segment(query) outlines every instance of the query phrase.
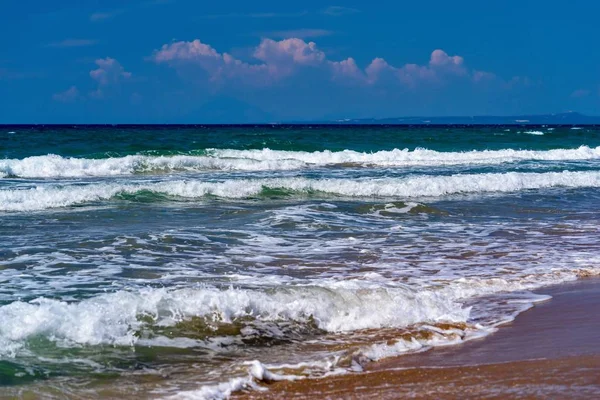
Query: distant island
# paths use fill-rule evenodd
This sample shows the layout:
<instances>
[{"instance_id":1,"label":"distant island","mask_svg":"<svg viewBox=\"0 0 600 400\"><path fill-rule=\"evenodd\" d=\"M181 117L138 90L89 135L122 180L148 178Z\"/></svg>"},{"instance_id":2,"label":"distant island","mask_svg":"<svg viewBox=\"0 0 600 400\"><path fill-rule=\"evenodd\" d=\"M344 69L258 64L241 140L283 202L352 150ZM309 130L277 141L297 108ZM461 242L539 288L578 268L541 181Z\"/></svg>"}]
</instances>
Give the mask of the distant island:
<instances>
[{"instance_id":1,"label":"distant island","mask_svg":"<svg viewBox=\"0 0 600 400\"><path fill-rule=\"evenodd\" d=\"M436 117L407 117L387 118L377 119L373 118L359 119L342 119L326 121L315 121L315 123L324 124L345 124L352 125L356 124L361 125L379 124L400 125L425 125L429 124L434 125L546 125L595 125L600 124L600 116L589 116L574 112L538 115L500 116L458 116Z\"/></svg>"}]
</instances>

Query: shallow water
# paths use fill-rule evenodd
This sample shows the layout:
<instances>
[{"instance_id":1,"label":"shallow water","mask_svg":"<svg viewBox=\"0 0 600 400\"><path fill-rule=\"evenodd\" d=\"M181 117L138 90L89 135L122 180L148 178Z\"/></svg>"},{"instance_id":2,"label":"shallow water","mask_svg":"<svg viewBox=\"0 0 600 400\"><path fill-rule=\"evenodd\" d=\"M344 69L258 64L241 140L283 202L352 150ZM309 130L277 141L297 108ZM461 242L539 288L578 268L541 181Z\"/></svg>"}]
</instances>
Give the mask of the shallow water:
<instances>
[{"instance_id":1,"label":"shallow water","mask_svg":"<svg viewBox=\"0 0 600 400\"><path fill-rule=\"evenodd\" d=\"M294 379L360 370L367 361L483 336L545 297L533 295L530 290L599 272L600 128L588 127L470 127L174 127L0 127L0 254L0 384L48 396L83 398L105 395L106 384L147 396L216 397L242 387L252 387L257 379Z\"/></svg>"}]
</instances>

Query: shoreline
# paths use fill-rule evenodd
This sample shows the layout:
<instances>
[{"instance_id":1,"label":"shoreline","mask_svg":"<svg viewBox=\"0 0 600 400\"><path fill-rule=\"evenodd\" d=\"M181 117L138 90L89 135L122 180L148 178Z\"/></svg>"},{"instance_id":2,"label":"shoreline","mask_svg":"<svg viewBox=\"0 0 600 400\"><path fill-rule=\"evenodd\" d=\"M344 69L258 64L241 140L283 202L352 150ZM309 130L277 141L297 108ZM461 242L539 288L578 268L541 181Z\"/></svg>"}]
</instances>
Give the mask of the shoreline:
<instances>
[{"instance_id":1,"label":"shoreline","mask_svg":"<svg viewBox=\"0 0 600 400\"><path fill-rule=\"evenodd\" d=\"M545 398L549 397L576 398L600 397L600 344L597 340L600 329L598 314L600 307L600 278L586 277L574 281L539 289L533 292L553 296L550 300L540 303L517 316L515 320L499 327L497 331L481 339L476 339L452 346L436 347L424 352L403 355L369 363L364 372L291 382L283 381L263 385L269 391L236 393L232 397L238 399L322 398L339 399L383 398L387 399L406 398Z\"/></svg>"}]
</instances>

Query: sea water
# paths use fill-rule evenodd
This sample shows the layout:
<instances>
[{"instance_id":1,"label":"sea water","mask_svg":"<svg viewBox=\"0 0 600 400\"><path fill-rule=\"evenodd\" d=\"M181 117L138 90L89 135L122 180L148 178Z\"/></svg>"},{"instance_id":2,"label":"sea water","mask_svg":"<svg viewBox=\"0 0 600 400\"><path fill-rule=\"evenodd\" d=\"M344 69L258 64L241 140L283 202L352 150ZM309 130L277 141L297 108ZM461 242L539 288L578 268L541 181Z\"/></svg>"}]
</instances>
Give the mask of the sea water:
<instances>
[{"instance_id":1,"label":"sea water","mask_svg":"<svg viewBox=\"0 0 600 400\"><path fill-rule=\"evenodd\" d=\"M531 292L545 286L600 273L600 127L442 126L20 126L0 127L0 397L27 395L51 398L114 397L128 393L157 398L223 398L238 390L264 390L263 381L307 379L360 371L369 361L484 336L545 297Z\"/></svg>"}]
</instances>

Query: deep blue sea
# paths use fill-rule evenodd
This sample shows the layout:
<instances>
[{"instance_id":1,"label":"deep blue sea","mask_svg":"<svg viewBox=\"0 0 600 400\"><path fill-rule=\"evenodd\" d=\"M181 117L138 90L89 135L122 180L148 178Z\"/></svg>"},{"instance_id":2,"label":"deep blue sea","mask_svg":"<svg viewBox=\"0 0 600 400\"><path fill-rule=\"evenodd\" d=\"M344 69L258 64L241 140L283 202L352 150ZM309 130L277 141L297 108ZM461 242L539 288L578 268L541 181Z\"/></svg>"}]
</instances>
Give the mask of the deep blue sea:
<instances>
[{"instance_id":1,"label":"deep blue sea","mask_svg":"<svg viewBox=\"0 0 600 400\"><path fill-rule=\"evenodd\" d=\"M582 126L0 126L0 398L113 398L134 394L142 398L225 398L235 390L265 390L260 381L303 379L358 372L370 361L485 336L546 297L532 293L535 289L600 273L600 127Z\"/></svg>"}]
</instances>

